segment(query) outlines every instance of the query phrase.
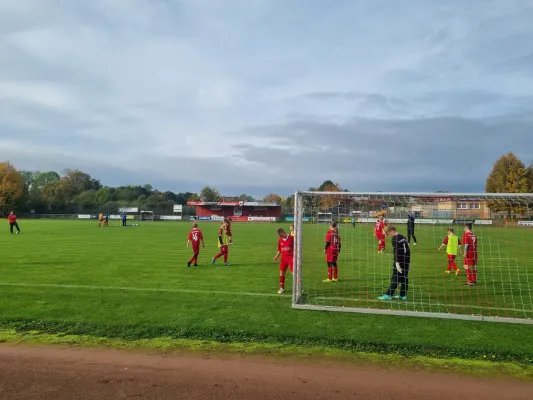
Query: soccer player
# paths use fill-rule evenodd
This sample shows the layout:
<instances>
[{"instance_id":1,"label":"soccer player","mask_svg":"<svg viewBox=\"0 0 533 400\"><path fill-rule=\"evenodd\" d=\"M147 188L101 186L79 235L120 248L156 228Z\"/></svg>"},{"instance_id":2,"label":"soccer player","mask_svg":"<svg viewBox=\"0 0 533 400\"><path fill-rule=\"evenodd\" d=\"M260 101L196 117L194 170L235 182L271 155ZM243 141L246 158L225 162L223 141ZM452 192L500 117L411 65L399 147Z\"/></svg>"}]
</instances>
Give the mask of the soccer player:
<instances>
[{"instance_id":1,"label":"soccer player","mask_svg":"<svg viewBox=\"0 0 533 400\"><path fill-rule=\"evenodd\" d=\"M460 249L461 243L457 235L455 235L453 228L448 228L447 234L438 250L440 252L445 245L448 257L448 265L447 269L444 273L450 274L451 269L453 268L457 276L461 273L455 262L455 260Z\"/></svg>"},{"instance_id":2,"label":"soccer player","mask_svg":"<svg viewBox=\"0 0 533 400\"><path fill-rule=\"evenodd\" d=\"M467 281L466 286L473 286L477 285L477 261L478 257L477 246L477 238L472 231L473 223L466 223L464 229L465 231L462 240L464 247L464 267L466 271Z\"/></svg>"},{"instance_id":3,"label":"soccer player","mask_svg":"<svg viewBox=\"0 0 533 400\"><path fill-rule=\"evenodd\" d=\"M8 216L8 220L10 228L10 233L12 234L14 233L13 228L16 228L17 232L15 233L20 234L20 230L19 226L17 222L17 217L14 212L12 210Z\"/></svg>"},{"instance_id":4,"label":"soccer player","mask_svg":"<svg viewBox=\"0 0 533 400\"><path fill-rule=\"evenodd\" d=\"M411 243L411 239L412 237L414 241L413 245L417 246L417 240L415 234L415 217L414 213L410 212L408 215L407 226L408 241L410 245Z\"/></svg>"},{"instance_id":5,"label":"soccer player","mask_svg":"<svg viewBox=\"0 0 533 400\"><path fill-rule=\"evenodd\" d=\"M378 297L379 300L390 300L394 298L406 301L407 299L408 283L408 275L410 268L410 250L408 241L406 237L398 233L394 225L389 225L386 234L391 237L394 257L390 287L384 295ZM394 294L399 284L400 286L400 296L395 296Z\"/></svg>"},{"instance_id":6,"label":"soccer player","mask_svg":"<svg viewBox=\"0 0 533 400\"><path fill-rule=\"evenodd\" d=\"M228 230L227 226L228 220L224 219L219 230L218 239L218 246L220 250L216 256L212 258L212 264L216 264L215 263L217 259L223 256L224 260L224 265L228 266L232 265L228 263L229 242L230 238L228 234Z\"/></svg>"},{"instance_id":7,"label":"soccer player","mask_svg":"<svg viewBox=\"0 0 533 400\"><path fill-rule=\"evenodd\" d=\"M121 215L122 221L122 225L123 227L127 226L127 213L125 212L124 211Z\"/></svg>"},{"instance_id":8,"label":"soccer player","mask_svg":"<svg viewBox=\"0 0 533 400\"><path fill-rule=\"evenodd\" d=\"M104 219L104 227L108 227L109 223L109 215L107 214L105 214Z\"/></svg>"},{"instance_id":9,"label":"soccer player","mask_svg":"<svg viewBox=\"0 0 533 400\"><path fill-rule=\"evenodd\" d=\"M385 230L384 232L385 227L382 216L379 216L379 217L374 227L374 235L377 239L378 241L378 253L383 253L386 247L385 240Z\"/></svg>"},{"instance_id":10,"label":"soccer player","mask_svg":"<svg viewBox=\"0 0 533 400\"><path fill-rule=\"evenodd\" d=\"M273 260L276 261L281 257L280 266L280 288L278 294L284 293L285 279L287 269L290 269L290 272L293 273L293 269L294 243L294 237L286 232L282 227L277 230L278 237L279 236L277 253Z\"/></svg>"},{"instance_id":11,"label":"soccer player","mask_svg":"<svg viewBox=\"0 0 533 400\"><path fill-rule=\"evenodd\" d=\"M325 243L325 247L324 252L326 256L326 259L328 271L328 278L322 282L328 283L331 282L338 282L338 269L337 262L338 256L341 250L341 238L339 234L337 224L335 221L330 224L330 228L326 234Z\"/></svg>"},{"instance_id":12,"label":"soccer player","mask_svg":"<svg viewBox=\"0 0 533 400\"><path fill-rule=\"evenodd\" d=\"M227 234L229 237L229 245L232 245L232 235L231 226L232 220L231 218L227 218L226 220L225 218L226 224L226 230Z\"/></svg>"},{"instance_id":13,"label":"soccer player","mask_svg":"<svg viewBox=\"0 0 533 400\"><path fill-rule=\"evenodd\" d=\"M290 235L294 237L295 236L295 232L294 225L290 225Z\"/></svg>"},{"instance_id":14,"label":"soccer player","mask_svg":"<svg viewBox=\"0 0 533 400\"><path fill-rule=\"evenodd\" d=\"M190 267L192 263L195 267L198 266L198 258L200 251L200 242L205 249L204 239L202 232L198 229L198 225L195 221L192 225L192 229L188 236L187 244L187 248L189 248L192 242L193 255L191 259L187 262L187 267Z\"/></svg>"},{"instance_id":15,"label":"soccer player","mask_svg":"<svg viewBox=\"0 0 533 400\"><path fill-rule=\"evenodd\" d=\"M99 221L98 226L101 227L101 225L104 221L104 216L103 212L100 212L99 217Z\"/></svg>"}]
</instances>

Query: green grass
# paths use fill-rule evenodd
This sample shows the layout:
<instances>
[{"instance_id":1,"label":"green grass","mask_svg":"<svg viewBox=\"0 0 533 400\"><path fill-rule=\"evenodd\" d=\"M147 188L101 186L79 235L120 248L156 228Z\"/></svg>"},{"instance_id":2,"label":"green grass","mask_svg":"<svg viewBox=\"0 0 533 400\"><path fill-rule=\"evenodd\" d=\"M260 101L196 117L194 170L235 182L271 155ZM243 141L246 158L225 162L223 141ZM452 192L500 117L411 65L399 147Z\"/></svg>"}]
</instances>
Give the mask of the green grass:
<instances>
[{"instance_id":1,"label":"green grass","mask_svg":"<svg viewBox=\"0 0 533 400\"><path fill-rule=\"evenodd\" d=\"M32 334L86 337L135 342L186 339L269 349L289 348L324 349L323 353L341 351L345 354L386 354L398 357L424 357L452 360L457 358L493 362L512 362L529 369L533 362L533 330L531 326L479 322L292 310L289 295L278 296L278 266L272 261L276 248L276 224L234 224L235 245L230 250L231 267L210 264L210 257L216 253L216 224L202 224L208 247L202 250L200 268L186 268L186 262L191 252L184 247L189 225L184 223L146 223L141 226L98 228L94 222L81 221L21 220L22 235L1 234L0 243L3 253L0 265L0 329L20 335ZM305 268L304 282L308 299L317 304L332 304L337 301L357 303L364 292L366 302L374 298L387 283L390 266L390 255L376 255L368 238L370 227L342 228L344 243L341 265L341 281L336 288L325 288L320 282L325 273L321 251L324 226L310 225L305 228ZM444 301L448 285L457 285L453 290L464 290L455 278L444 276L442 266L433 265L434 270L424 269L417 275L415 265L445 262L445 254L435 253L437 233L433 228L419 229L421 246L413 249L412 294L418 310L426 310L424 294L434 291L438 297L435 303ZM531 252L531 241L525 242L533 232L523 230L507 231L487 227L481 235L484 241L499 242L499 255L506 254L502 242L511 240L514 233ZM531 301L529 292L523 295L521 302ZM520 265L526 265L523 260L518 262L517 274L521 275ZM335 300L341 291L345 300ZM499 304L496 292L494 302L482 304Z\"/></svg>"}]
</instances>

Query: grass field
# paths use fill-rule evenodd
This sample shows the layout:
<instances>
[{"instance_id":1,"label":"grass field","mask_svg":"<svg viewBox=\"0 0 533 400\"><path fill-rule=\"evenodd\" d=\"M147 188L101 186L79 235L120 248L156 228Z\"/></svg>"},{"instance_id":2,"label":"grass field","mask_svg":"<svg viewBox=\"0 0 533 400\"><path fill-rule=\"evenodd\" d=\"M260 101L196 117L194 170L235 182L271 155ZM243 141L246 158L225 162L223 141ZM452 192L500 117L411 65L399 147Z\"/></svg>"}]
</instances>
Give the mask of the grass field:
<instances>
[{"instance_id":1,"label":"grass field","mask_svg":"<svg viewBox=\"0 0 533 400\"><path fill-rule=\"evenodd\" d=\"M0 237L2 256L0 264L0 329L15 330L21 334L38 332L49 335L75 335L136 341L164 338L190 339L234 343L270 344L274 346L298 346L337 349L345 351L448 358L457 357L482 360L509 361L530 365L533 361L533 330L531 326L388 316L291 310L290 294L278 296L278 266L272 260L276 250L276 224L234 224L235 245L231 248L230 261L233 266L211 265L210 259L216 252L216 224L202 224L208 247L202 250L200 267L187 269L186 263L191 252L184 247L190 224L157 222L135 227L119 228L112 222L110 228L98 228L95 222L83 221L20 220L22 235L9 235L7 229ZM336 288L323 287L320 282L324 277L324 266L321 254L323 226L310 225L306 228L306 247L316 244L317 250L306 253L305 283L309 301L333 304L340 291L345 298L374 298L387 283L390 266L390 254L374 255L374 242L368 242L368 250L348 251L348 243L362 243L371 232L370 227L344 228L344 256L358 262L341 270L341 281ZM422 268L412 276L414 297L433 290L417 289L417 280L428 280L438 289L437 279L448 280L462 290L459 283L444 275L440 266L433 271ZM433 242L431 251L418 246L420 264L431 259L446 259L444 254L435 255ZM494 240L510 240L509 234L494 230ZM445 301L447 289L436 294L435 304ZM367 280L358 285L365 291L350 290L365 275ZM482 292L485 304L491 291L476 287ZM522 238L533 233L516 230ZM495 293L494 304L504 295Z\"/></svg>"}]
</instances>

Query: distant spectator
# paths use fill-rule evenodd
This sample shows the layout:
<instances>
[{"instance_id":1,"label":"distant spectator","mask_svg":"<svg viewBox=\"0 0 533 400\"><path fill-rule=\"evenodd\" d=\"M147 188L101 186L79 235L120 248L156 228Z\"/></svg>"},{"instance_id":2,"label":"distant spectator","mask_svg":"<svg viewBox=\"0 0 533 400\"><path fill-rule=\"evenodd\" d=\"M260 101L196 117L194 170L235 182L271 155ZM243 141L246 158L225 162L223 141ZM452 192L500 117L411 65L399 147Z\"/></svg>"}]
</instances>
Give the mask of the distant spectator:
<instances>
[{"instance_id":1,"label":"distant spectator","mask_svg":"<svg viewBox=\"0 0 533 400\"><path fill-rule=\"evenodd\" d=\"M414 241L413 245L417 245L417 240L415 234L415 216L412 212L408 214L407 227L407 229L408 243L411 244L411 237Z\"/></svg>"},{"instance_id":2,"label":"distant spectator","mask_svg":"<svg viewBox=\"0 0 533 400\"><path fill-rule=\"evenodd\" d=\"M125 212L123 212L121 216L122 220L122 226L124 227L126 226L127 218L127 213Z\"/></svg>"}]
</instances>

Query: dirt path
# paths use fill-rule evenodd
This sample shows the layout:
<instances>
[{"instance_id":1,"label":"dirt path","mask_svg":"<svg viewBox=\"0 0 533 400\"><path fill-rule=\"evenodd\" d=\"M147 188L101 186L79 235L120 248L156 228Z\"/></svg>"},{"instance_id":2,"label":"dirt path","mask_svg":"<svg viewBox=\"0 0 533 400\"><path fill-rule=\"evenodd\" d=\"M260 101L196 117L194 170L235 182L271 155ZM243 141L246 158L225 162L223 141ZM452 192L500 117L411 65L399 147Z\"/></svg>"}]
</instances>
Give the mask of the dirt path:
<instances>
[{"instance_id":1,"label":"dirt path","mask_svg":"<svg viewBox=\"0 0 533 400\"><path fill-rule=\"evenodd\" d=\"M145 400L208 399L238 400L295 399L331 400L335 399L380 400L432 400L449 399L518 400L533 399L533 384L513 381L496 381L414 372L400 372L380 371L376 369L317 365L290 365L258 360L218 360L166 355L133 354L115 351L0 345L0 399L7 400L21 399L34 400L141 399Z\"/></svg>"}]
</instances>

